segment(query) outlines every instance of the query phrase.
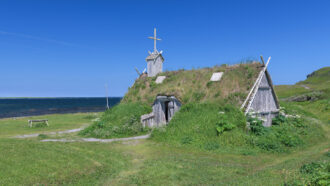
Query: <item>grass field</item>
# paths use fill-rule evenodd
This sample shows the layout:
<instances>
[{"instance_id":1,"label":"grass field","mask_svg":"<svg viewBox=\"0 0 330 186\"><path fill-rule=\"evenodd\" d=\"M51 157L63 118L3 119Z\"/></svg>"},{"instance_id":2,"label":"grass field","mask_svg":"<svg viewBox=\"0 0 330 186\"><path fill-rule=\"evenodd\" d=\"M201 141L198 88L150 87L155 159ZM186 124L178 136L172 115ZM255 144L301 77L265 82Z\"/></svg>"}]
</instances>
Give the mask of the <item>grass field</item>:
<instances>
[{"instance_id":1,"label":"grass field","mask_svg":"<svg viewBox=\"0 0 330 186\"><path fill-rule=\"evenodd\" d=\"M294 102L281 101L281 106L297 114L306 117L321 128L320 138L313 136L312 144L308 144L294 148L289 151L280 152L266 151L239 151L236 146L226 146L226 149L213 151L187 146L161 142L162 140L151 139L109 143L85 142L64 143L60 142L41 142L40 139L47 138L81 138L77 133L62 135L52 135L23 139L12 138L13 136L25 134L42 133L78 128L91 124L94 119L101 116L101 113L64 114L31 117L35 118L49 119L50 127L31 128L27 127L27 121L30 117L15 119L0 119L0 185L50 185L54 184L61 185L309 185L328 185L330 178L329 166L330 158L330 152L329 97L326 95L316 101ZM276 87L280 97L285 98L296 95L295 87L289 86L285 89ZM173 143L178 135L173 131L170 136L160 136L160 139L173 138ZM311 170L310 165L314 166L318 172L307 174L301 170ZM228 137L235 137L234 133L227 133ZM184 117L187 113L183 112L180 117ZM170 131L175 129L169 127Z\"/></svg>"},{"instance_id":2,"label":"grass field","mask_svg":"<svg viewBox=\"0 0 330 186\"><path fill-rule=\"evenodd\" d=\"M40 116L27 117L13 118L1 119L0 132L0 137L8 137L16 135L39 133L45 131L49 132L58 131L69 129L79 128L86 125L90 124L92 119L98 118L99 113L78 113L76 114L56 114ZM32 128L28 127L28 119L48 119L49 127L34 127Z\"/></svg>"},{"instance_id":3,"label":"grass field","mask_svg":"<svg viewBox=\"0 0 330 186\"><path fill-rule=\"evenodd\" d=\"M281 185L292 180L303 180L304 176L299 172L299 168L306 163L316 161L330 161L326 153L330 149L329 136L329 129L327 125L322 124L326 132L326 140L322 140L307 148L297 149L289 153L264 153L242 154L226 152L212 152L161 144L150 140L146 140L111 143L85 143L81 142L71 143L40 142L39 138L23 139L14 139L2 134L10 133L10 136L25 133L56 131L79 127L86 123L90 123L93 117L89 114L66 114L64 115L52 115L46 116L54 127L34 129L25 128L27 118L16 120L4 119L0 120L1 133L0 140L0 185L38 184L98 185L188 185L195 184L238 185ZM12 121L15 127L3 127ZM65 126L67 123L71 127Z\"/></svg>"}]
</instances>

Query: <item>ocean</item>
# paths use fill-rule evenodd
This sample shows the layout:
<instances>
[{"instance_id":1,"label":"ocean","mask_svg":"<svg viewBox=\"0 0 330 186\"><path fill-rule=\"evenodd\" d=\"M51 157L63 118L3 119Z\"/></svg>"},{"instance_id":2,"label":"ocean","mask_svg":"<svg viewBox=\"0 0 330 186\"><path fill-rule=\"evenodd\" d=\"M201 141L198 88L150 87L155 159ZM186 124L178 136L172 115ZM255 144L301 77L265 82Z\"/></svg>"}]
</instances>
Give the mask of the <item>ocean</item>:
<instances>
[{"instance_id":1,"label":"ocean","mask_svg":"<svg viewBox=\"0 0 330 186\"><path fill-rule=\"evenodd\" d=\"M31 116L48 114L63 113L91 112L100 112L106 110L106 98L0 98L0 118L18 117L27 116ZM109 98L109 106L112 107L120 102L121 98L117 97L112 97L114 98Z\"/></svg>"}]
</instances>

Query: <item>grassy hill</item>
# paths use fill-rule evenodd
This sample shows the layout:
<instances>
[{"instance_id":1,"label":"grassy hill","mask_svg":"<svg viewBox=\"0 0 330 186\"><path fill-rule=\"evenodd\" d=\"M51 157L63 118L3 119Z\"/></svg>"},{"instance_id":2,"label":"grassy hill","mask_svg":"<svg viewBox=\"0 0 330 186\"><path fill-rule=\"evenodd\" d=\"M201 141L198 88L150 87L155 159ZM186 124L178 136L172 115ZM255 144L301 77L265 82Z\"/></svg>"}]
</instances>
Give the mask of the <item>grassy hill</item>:
<instances>
[{"instance_id":1,"label":"grassy hill","mask_svg":"<svg viewBox=\"0 0 330 186\"><path fill-rule=\"evenodd\" d=\"M276 86L276 91L278 94L279 98L288 98L292 96L296 96L313 93L317 92L325 98L329 98L330 96L330 67L325 67L318 70L311 73L311 74L307 75L307 79L299 82L294 85L280 85Z\"/></svg>"},{"instance_id":2,"label":"grassy hill","mask_svg":"<svg viewBox=\"0 0 330 186\"><path fill-rule=\"evenodd\" d=\"M330 124L330 113L329 115L330 109L330 67L324 67L308 75L306 80L298 82L294 85L283 85L275 86L275 89L278 94L280 99L283 106L290 105L295 105L296 107L305 109L309 110L314 117L320 118L327 123Z\"/></svg>"}]
</instances>

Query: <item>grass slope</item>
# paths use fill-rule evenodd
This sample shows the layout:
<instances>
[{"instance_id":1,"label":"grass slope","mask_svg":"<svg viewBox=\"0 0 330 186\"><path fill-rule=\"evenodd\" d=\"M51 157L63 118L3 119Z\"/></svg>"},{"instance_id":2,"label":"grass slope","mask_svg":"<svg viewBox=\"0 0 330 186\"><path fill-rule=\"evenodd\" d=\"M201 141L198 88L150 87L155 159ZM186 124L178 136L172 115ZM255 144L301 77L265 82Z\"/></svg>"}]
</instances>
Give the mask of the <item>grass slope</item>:
<instances>
[{"instance_id":1,"label":"grass slope","mask_svg":"<svg viewBox=\"0 0 330 186\"><path fill-rule=\"evenodd\" d=\"M314 143L324 139L324 133L318 123L309 117L297 118L281 118L284 120L268 128L262 126L261 122L253 128L251 122L251 132L245 129L246 123L246 119L243 113L236 108L231 106L220 106L210 103L203 103L201 104L190 104L184 105L171 121L168 126L154 130L152 134L152 139L158 142L161 142L177 146L193 148L209 151L230 152L242 153L246 154L262 151L285 152L295 148L313 145ZM296 108L291 107L289 113Z\"/></svg>"},{"instance_id":2,"label":"grass slope","mask_svg":"<svg viewBox=\"0 0 330 186\"><path fill-rule=\"evenodd\" d=\"M321 69L314 72L305 80L301 81L294 85L283 85L275 86L275 89L282 101L282 106L287 106L294 105L299 108L309 110L309 112L313 114L313 117L319 118L328 124L330 124L330 67L325 67ZM304 96L314 97L314 101L299 101L301 102L294 101L288 102L287 100L291 98L299 97Z\"/></svg>"},{"instance_id":3,"label":"grass slope","mask_svg":"<svg viewBox=\"0 0 330 186\"><path fill-rule=\"evenodd\" d=\"M308 75L307 79L299 82L294 85L281 85L275 86L276 91L278 94L280 99L281 98L287 98L293 96L298 96L304 94L306 94L315 92L319 92L322 94L322 98L326 98L326 99L330 98L330 67L324 67Z\"/></svg>"},{"instance_id":4,"label":"grass slope","mask_svg":"<svg viewBox=\"0 0 330 186\"><path fill-rule=\"evenodd\" d=\"M147 128L143 128L140 122L140 116L147 113L151 112L150 106L140 103L122 103L113 107L107 111L101 116L100 121L95 121L92 125L80 132L82 136L102 138L110 138L121 137L134 136L144 134L149 131Z\"/></svg>"}]
</instances>

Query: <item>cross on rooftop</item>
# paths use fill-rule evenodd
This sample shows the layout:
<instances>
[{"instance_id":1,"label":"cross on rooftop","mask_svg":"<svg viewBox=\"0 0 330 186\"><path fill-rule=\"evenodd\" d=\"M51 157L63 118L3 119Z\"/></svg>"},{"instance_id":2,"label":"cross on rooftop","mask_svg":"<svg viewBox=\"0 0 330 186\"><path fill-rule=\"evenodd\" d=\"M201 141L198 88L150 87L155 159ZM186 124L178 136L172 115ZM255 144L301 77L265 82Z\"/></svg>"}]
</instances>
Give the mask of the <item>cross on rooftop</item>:
<instances>
[{"instance_id":1,"label":"cross on rooftop","mask_svg":"<svg viewBox=\"0 0 330 186\"><path fill-rule=\"evenodd\" d=\"M156 28L154 28L154 37L148 37L149 39L153 39L154 41L154 53L158 53L157 49L156 48L156 41L158 40L162 40L156 37Z\"/></svg>"}]
</instances>

